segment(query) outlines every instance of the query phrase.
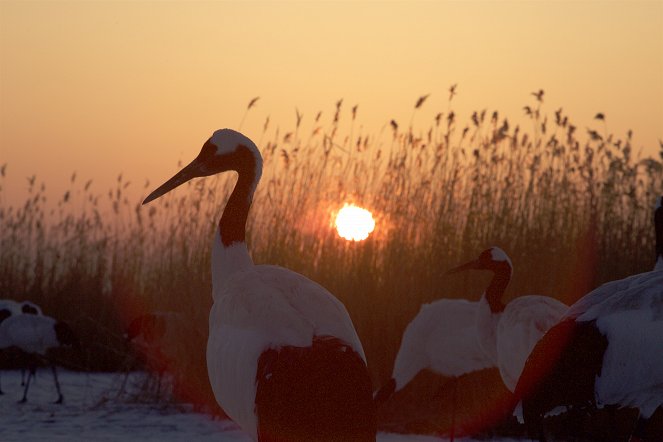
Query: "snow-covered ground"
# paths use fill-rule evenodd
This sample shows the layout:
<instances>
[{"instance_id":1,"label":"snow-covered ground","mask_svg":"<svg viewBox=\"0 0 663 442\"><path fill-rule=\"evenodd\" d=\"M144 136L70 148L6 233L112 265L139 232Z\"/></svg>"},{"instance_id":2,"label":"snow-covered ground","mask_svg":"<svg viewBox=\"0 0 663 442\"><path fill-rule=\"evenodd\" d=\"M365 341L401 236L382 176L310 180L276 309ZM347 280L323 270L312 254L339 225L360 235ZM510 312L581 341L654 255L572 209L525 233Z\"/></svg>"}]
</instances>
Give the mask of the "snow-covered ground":
<instances>
[{"instance_id":1,"label":"snow-covered ground","mask_svg":"<svg viewBox=\"0 0 663 442\"><path fill-rule=\"evenodd\" d=\"M65 403L60 405L52 403L57 397L50 370L42 369L37 372L37 379L30 387L27 403L16 403L22 396L23 389L20 385L20 373L16 371L0 371L4 395L0 397L0 440L4 442L30 442L34 441L71 442L115 442L119 441L164 442L184 441L191 442L251 442L250 438L246 436L230 421L212 419L209 415L195 413L186 405L166 406L155 403L138 403L129 400L132 386L138 385L144 375L140 373L131 374L124 387L125 375L114 373L82 373L60 370L58 372ZM387 434L381 433L378 438L378 442L438 442L442 439L427 436Z\"/></svg>"}]
</instances>

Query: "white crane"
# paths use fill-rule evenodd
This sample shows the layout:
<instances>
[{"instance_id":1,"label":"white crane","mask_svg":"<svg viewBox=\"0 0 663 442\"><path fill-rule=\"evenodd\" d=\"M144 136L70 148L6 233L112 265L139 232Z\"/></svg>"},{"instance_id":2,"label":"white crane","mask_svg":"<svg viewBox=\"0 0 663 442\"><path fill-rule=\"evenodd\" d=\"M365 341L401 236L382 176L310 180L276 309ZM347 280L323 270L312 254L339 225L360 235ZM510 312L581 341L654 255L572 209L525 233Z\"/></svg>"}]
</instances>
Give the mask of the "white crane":
<instances>
[{"instance_id":1,"label":"white crane","mask_svg":"<svg viewBox=\"0 0 663 442\"><path fill-rule=\"evenodd\" d=\"M494 275L488 287L480 299L476 317L476 331L479 344L489 359L498 367L502 379L506 387L513 392L526 361L532 349L549 328L556 324L568 308L565 304L551 297L535 295L526 295L514 299L505 306L502 302L502 297L510 281L512 270L511 261L504 251L497 247L491 247L480 254L479 258L450 270L449 274L472 269L491 270Z\"/></svg>"},{"instance_id":2,"label":"white crane","mask_svg":"<svg viewBox=\"0 0 663 442\"><path fill-rule=\"evenodd\" d=\"M476 336L475 318L477 313L478 303L460 299L441 299L429 304L423 304L419 312L406 328L395 361L391 379L376 393L375 399L378 404L385 401L395 393L403 388L421 371L426 369L443 376L453 378L454 385L452 427L455 420L456 381L459 376L495 366L479 346ZM453 427L451 433L451 441L455 432Z\"/></svg>"},{"instance_id":3,"label":"white crane","mask_svg":"<svg viewBox=\"0 0 663 442\"><path fill-rule=\"evenodd\" d=\"M166 311L158 311L151 313L143 314L133 319L127 327L125 338L139 348L141 352L148 353L152 351L160 353L169 353L172 348L182 340L178 338L184 330L187 324L182 314L178 312Z\"/></svg>"},{"instance_id":4,"label":"white crane","mask_svg":"<svg viewBox=\"0 0 663 442\"><path fill-rule=\"evenodd\" d=\"M49 350L62 346L72 346L77 349L81 348L76 336L69 326L63 322L59 322L48 316L28 314L10 316L0 324L0 349L8 349L15 348L22 352L28 369L28 375L23 396L20 402L26 402L30 381L34 375L37 364L43 359L50 363L58 396L56 403L62 403L63 399L57 377L56 369L49 356Z\"/></svg>"},{"instance_id":5,"label":"white crane","mask_svg":"<svg viewBox=\"0 0 663 442\"><path fill-rule=\"evenodd\" d=\"M573 408L611 406L636 408L640 413L630 441L641 441L645 436L649 419L663 403L663 269L661 265L663 254L663 208L658 197L654 217L656 233L656 262L654 270L604 284L586 295L571 306L560 322L547 333L533 351L528 360L516 390L516 398L522 400L524 417L531 435L544 440L542 421L544 414L555 407L564 406Z\"/></svg>"},{"instance_id":6,"label":"white crane","mask_svg":"<svg viewBox=\"0 0 663 442\"><path fill-rule=\"evenodd\" d=\"M157 373L157 389L156 396L159 397L162 377L166 371L172 373L174 382L178 380L179 368L185 366L185 360L190 352L190 342L184 339L184 333L193 326L186 321L182 313L169 311L158 311L153 313L143 314L133 319L128 326L125 337L127 344L131 343L141 355L149 370Z\"/></svg>"},{"instance_id":7,"label":"white crane","mask_svg":"<svg viewBox=\"0 0 663 442\"><path fill-rule=\"evenodd\" d=\"M229 416L257 441L376 441L376 419L370 379L362 346L344 305L324 288L296 272L276 266L253 264L245 242L245 225L254 194L262 172L262 158L257 147L249 138L233 130L223 129L215 132L205 143L198 157L146 198L144 205L191 179L229 171L238 172L238 180L221 216L212 245L212 279L214 303L210 313L207 352L208 373L216 399Z\"/></svg>"},{"instance_id":8,"label":"white crane","mask_svg":"<svg viewBox=\"0 0 663 442\"><path fill-rule=\"evenodd\" d=\"M6 319L12 316L22 314L43 315L41 308L36 304L29 301L18 302L8 299L0 300L0 324ZM25 385L25 369L21 366L21 386ZM0 386L0 395L5 394ZM1 347L0 351L3 350Z\"/></svg>"}]
</instances>

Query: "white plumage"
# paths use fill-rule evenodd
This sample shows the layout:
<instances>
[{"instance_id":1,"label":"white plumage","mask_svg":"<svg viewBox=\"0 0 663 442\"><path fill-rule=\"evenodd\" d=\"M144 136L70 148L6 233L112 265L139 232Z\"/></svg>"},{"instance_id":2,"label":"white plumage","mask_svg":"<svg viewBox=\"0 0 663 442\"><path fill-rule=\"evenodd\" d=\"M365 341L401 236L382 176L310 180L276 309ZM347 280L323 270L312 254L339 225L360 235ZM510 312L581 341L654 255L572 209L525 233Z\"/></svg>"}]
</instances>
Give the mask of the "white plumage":
<instances>
[{"instance_id":1,"label":"white plumage","mask_svg":"<svg viewBox=\"0 0 663 442\"><path fill-rule=\"evenodd\" d=\"M536 344L546 331L558 322L560 318L566 311L568 307L559 301L550 297L534 295L527 295L512 300L506 307L497 326L497 349L498 367L505 386L513 393L528 356Z\"/></svg>"},{"instance_id":2,"label":"white plumage","mask_svg":"<svg viewBox=\"0 0 663 442\"><path fill-rule=\"evenodd\" d=\"M0 302L0 311L5 311L4 315L7 317L11 316L15 314L20 314L20 305L15 301L8 299L2 299Z\"/></svg>"},{"instance_id":3,"label":"white plumage","mask_svg":"<svg viewBox=\"0 0 663 442\"><path fill-rule=\"evenodd\" d=\"M478 303L457 299L441 299L429 304L424 304L405 330L395 362L392 377L395 382L395 391L400 390L411 381L418 372L427 369L444 376L455 377L494 366L493 362L487 357L479 346L476 337L475 319Z\"/></svg>"},{"instance_id":4,"label":"white plumage","mask_svg":"<svg viewBox=\"0 0 663 442\"><path fill-rule=\"evenodd\" d=\"M608 339L608 346L604 355L601 374L596 380L595 390L598 405L609 405L613 404L638 408L643 418L649 419L658 406L663 405L663 271L653 271L629 277L629 284L608 284L614 291L602 302L590 305L582 314L577 315L576 322L596 321L596 328ZM605 293L605 286L598 289ZM574 314L579 314L578 309L574 309Z\"/></svg>"},{"instance_id":5,"label":"white plumage","mask_svg":"<svg viewBox=\"0 0 663 442\"><path fill-rule=\"evenodd\" d=\"M281 267L262 265L236 272L220 289L214 288L215 301L210 314L210 331L208 343L208 370L215 395L226 412L245 429L256 428L255 403L256 387L255 376L259 356L267 349L285 346L310 347L314 336L334 336L347 343L366 361L363 349L347 312L342 304L322 287L301 275Z\"/></svg>"},{"instance_id":6,"label":"white plumage","mask_svg":"<svg viewBox=\"0 0 663 442\"><path fill-rule=\"evenodd\" d=\"M56 337L54 327L56 323L55 319L47 316L29 315L15 315L5 320L0 326L0 348L7 348L14 346L28 353L44 355L49 348L53 348L59 346L59 342Z\"/></svg>"},{"instance_id":7,"label":"white plumage","mask_svg":"<svg viewBox=\"0 0 663 442\"><path fill-rule=\"evenodd\" d=\"M34 377L37 359L48 359L48 351L64 345L72 345L78 348L79 344L71 329L66 325L48 316L29 314L20 314L9 317L0 324L0 349L16 348L25 354L29 371L22 402L26 401L31 377ZM57 403L61 403L63 399L57 377L55 366L51 365L58 396Z\"/></svg>"},{"instance_id":8,"label":"white plumage","mask_svg":"<svg viewBox=\"0 0 663 442\"><path fill-rule=\"evenodd\" d=\"M400 347L395 361L391 379L382 386L375 396L376 403L381 403L406 386L421 370L428 369L443 376L455 378L476 371L495 366L494 362L488 358L478 344L475 321L478 303L461 299L441 299L429 304L422 305L420 311L405 329ZM452 426L449 440L454 440L455 428L456 384L454 384Z\"/></svg>"},{"instance_id":9,"label":"white plumage","mask_svg":"<svg viewBox=\"0 0 663 442\"><path fill-rule=\"evenodd\" d=\"M207 353L208 371L215 397L226 413L256 440L272 441L269 431L281 431L279 425L297 433L309 423L315 435L317 419L328 419L363 401L367 403L366 415L351 416L347 421L357 420L355 426L374 426L363 433L368 439L357 435L345 437L323 434L338 440L375 441L375 419L370 385L364 352L351 320L343 304L318 284L295 272L281 267L253 264L245 243L245 225L254 192L261 175L262 159L255 144L240 133L226 129L215 132L194 161L146 198L145 204L192 178L232 170L239 174L236 186L226 205L213 241L212 260L213 305L210 314ZM262 392L261 388L281 388L276 379L287 379L288 372L269 372L283 358L316 353L342 362L342 353L356 354L362 368L334 373L332 379L320 379L311 383L313 391L317 383L344 382L346 378L357 377L360 388L350 392L357 397L348 397L345 404L309 404L311 409L292 403L271 406L271 401L284 401L290 389L286 385L279 399ZM313 346L315 340L332 337L339 342L329 354L319 348L330 349L329 345ZM299 408L296 412L302 413L288 422L287 407ZM331 407L322 412L313 412L321 405ZM297 389L297 380L289 380L292 388ZM261 369L269 371L262 378L257 371ZM343 433L343 422L339 422L338 435ZM325 439L309 435L303 438ZM263 399L257 404L258 395Z\"/></svg>"},{"instance_id":10,"label":"white plumage","mask_svg":"<svg viewBox=\"0 0 663 442\"><path fill-rule=\"evenodd\" d=\"M663 211L659 197L655 209L656 251L657 263L653 271L639 274L604 284L586 295L571 306L560 322L545 336L534 350L518 387L517 397L523 398L523 406L532 423L537 423L541 434L541 416L553 406L563 405L580 406L592 401L599 407L610 405L636 408L641 412L633 435L635 440L644 436L648 420L663 403L663 272L659 265L663 248Z\"/></svg>"},{"instance_id":11,"label":"white plumage","mask_svg":"<svg viewBox=\"0 0 663 442\"><path fill-rule=\"evenodd\" d=\"M511 301L505 307L501 299L510 280L512 269L511 261L503 250L497 247L493 247L482 252L478 259L450 270L451 273L473 269L491 270L494 274L493 280L479 301L475 323L478 342L485 354L498 368L505 386L513 392L529 354L538 341L550 327L556 324L567 309L566 305L550 297L534 295L522 296Z\"/></svg>"}]
</instances>

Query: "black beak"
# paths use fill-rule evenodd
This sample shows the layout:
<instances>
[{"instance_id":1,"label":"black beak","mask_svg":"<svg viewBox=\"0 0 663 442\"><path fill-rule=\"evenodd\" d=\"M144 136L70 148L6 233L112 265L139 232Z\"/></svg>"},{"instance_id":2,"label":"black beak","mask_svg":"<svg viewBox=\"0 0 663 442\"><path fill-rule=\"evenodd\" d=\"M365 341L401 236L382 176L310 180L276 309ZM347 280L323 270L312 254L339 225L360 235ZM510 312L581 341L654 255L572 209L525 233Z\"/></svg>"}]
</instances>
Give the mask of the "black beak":
<instances>
[{"instance_id":1,"label":"black beak","mask_svg":"<svg viewBox=\"0 0 663 442\"><path fill-rule=\"evenodd\" d=\"M208 175L204 162L198 157L177 173L171 178L146 197L142 204L146 204L156 199L186 182L194 178Z\"/></svg>"},{"instance_id":2,"label":"black beak","mask_svg":"<svg viewBox=\"0 0 663 442\"><path fill-rule=\"evenodd\" d=\"M473 269L481 269L480 263L477 259L472 261L468 262L457 267L451 269L446 272L447 275Z\"/></svg>"}]
</instances>

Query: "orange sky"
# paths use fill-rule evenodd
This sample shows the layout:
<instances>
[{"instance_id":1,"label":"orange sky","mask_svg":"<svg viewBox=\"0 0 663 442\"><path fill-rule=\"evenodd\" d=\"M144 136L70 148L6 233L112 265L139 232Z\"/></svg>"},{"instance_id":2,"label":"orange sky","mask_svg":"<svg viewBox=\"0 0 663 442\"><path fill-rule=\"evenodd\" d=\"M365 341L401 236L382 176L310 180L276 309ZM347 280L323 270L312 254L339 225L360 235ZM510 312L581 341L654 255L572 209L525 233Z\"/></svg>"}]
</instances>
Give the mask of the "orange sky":
<instances>
[{"instance_id":1,"label":"orange sky","mask_svg":"<svg viewBox=\"0 0 663 442\"><path fill-rule=\"evenodd\" d=\"M133 180L161 182L173 173L178 159L190 160L215 128L238 126L249 98L262 97L241 130L257 140L266 117L288 129L294 126L296 106L303 112L305 125L320 110L329 118L338 99L344 97L347 108L359 103L359 119L368 131L376 133L389 119L408 122L417 96L432 93L416 120L426 126L436 112L447 110L447 88L454 83L459 84L453 107L464 124L473 109L497 109L514 121L522 116L522 106L531 102L531 90L546 89L546 109L551 112L561 105L580 128L594 124L592 117L598 111L605 112L609 130L620 135L631 127L635 132L635 147L653 155L663 134L663 1L592 2L307 2L34 2L0 1L0 163L9 163L6 191L19 196L25 188L25 177L35 173L53 189L64 189L73 170L83 179L94 178L96 190L105 190L120 171Z\"/></svg>"}]
</instances>

